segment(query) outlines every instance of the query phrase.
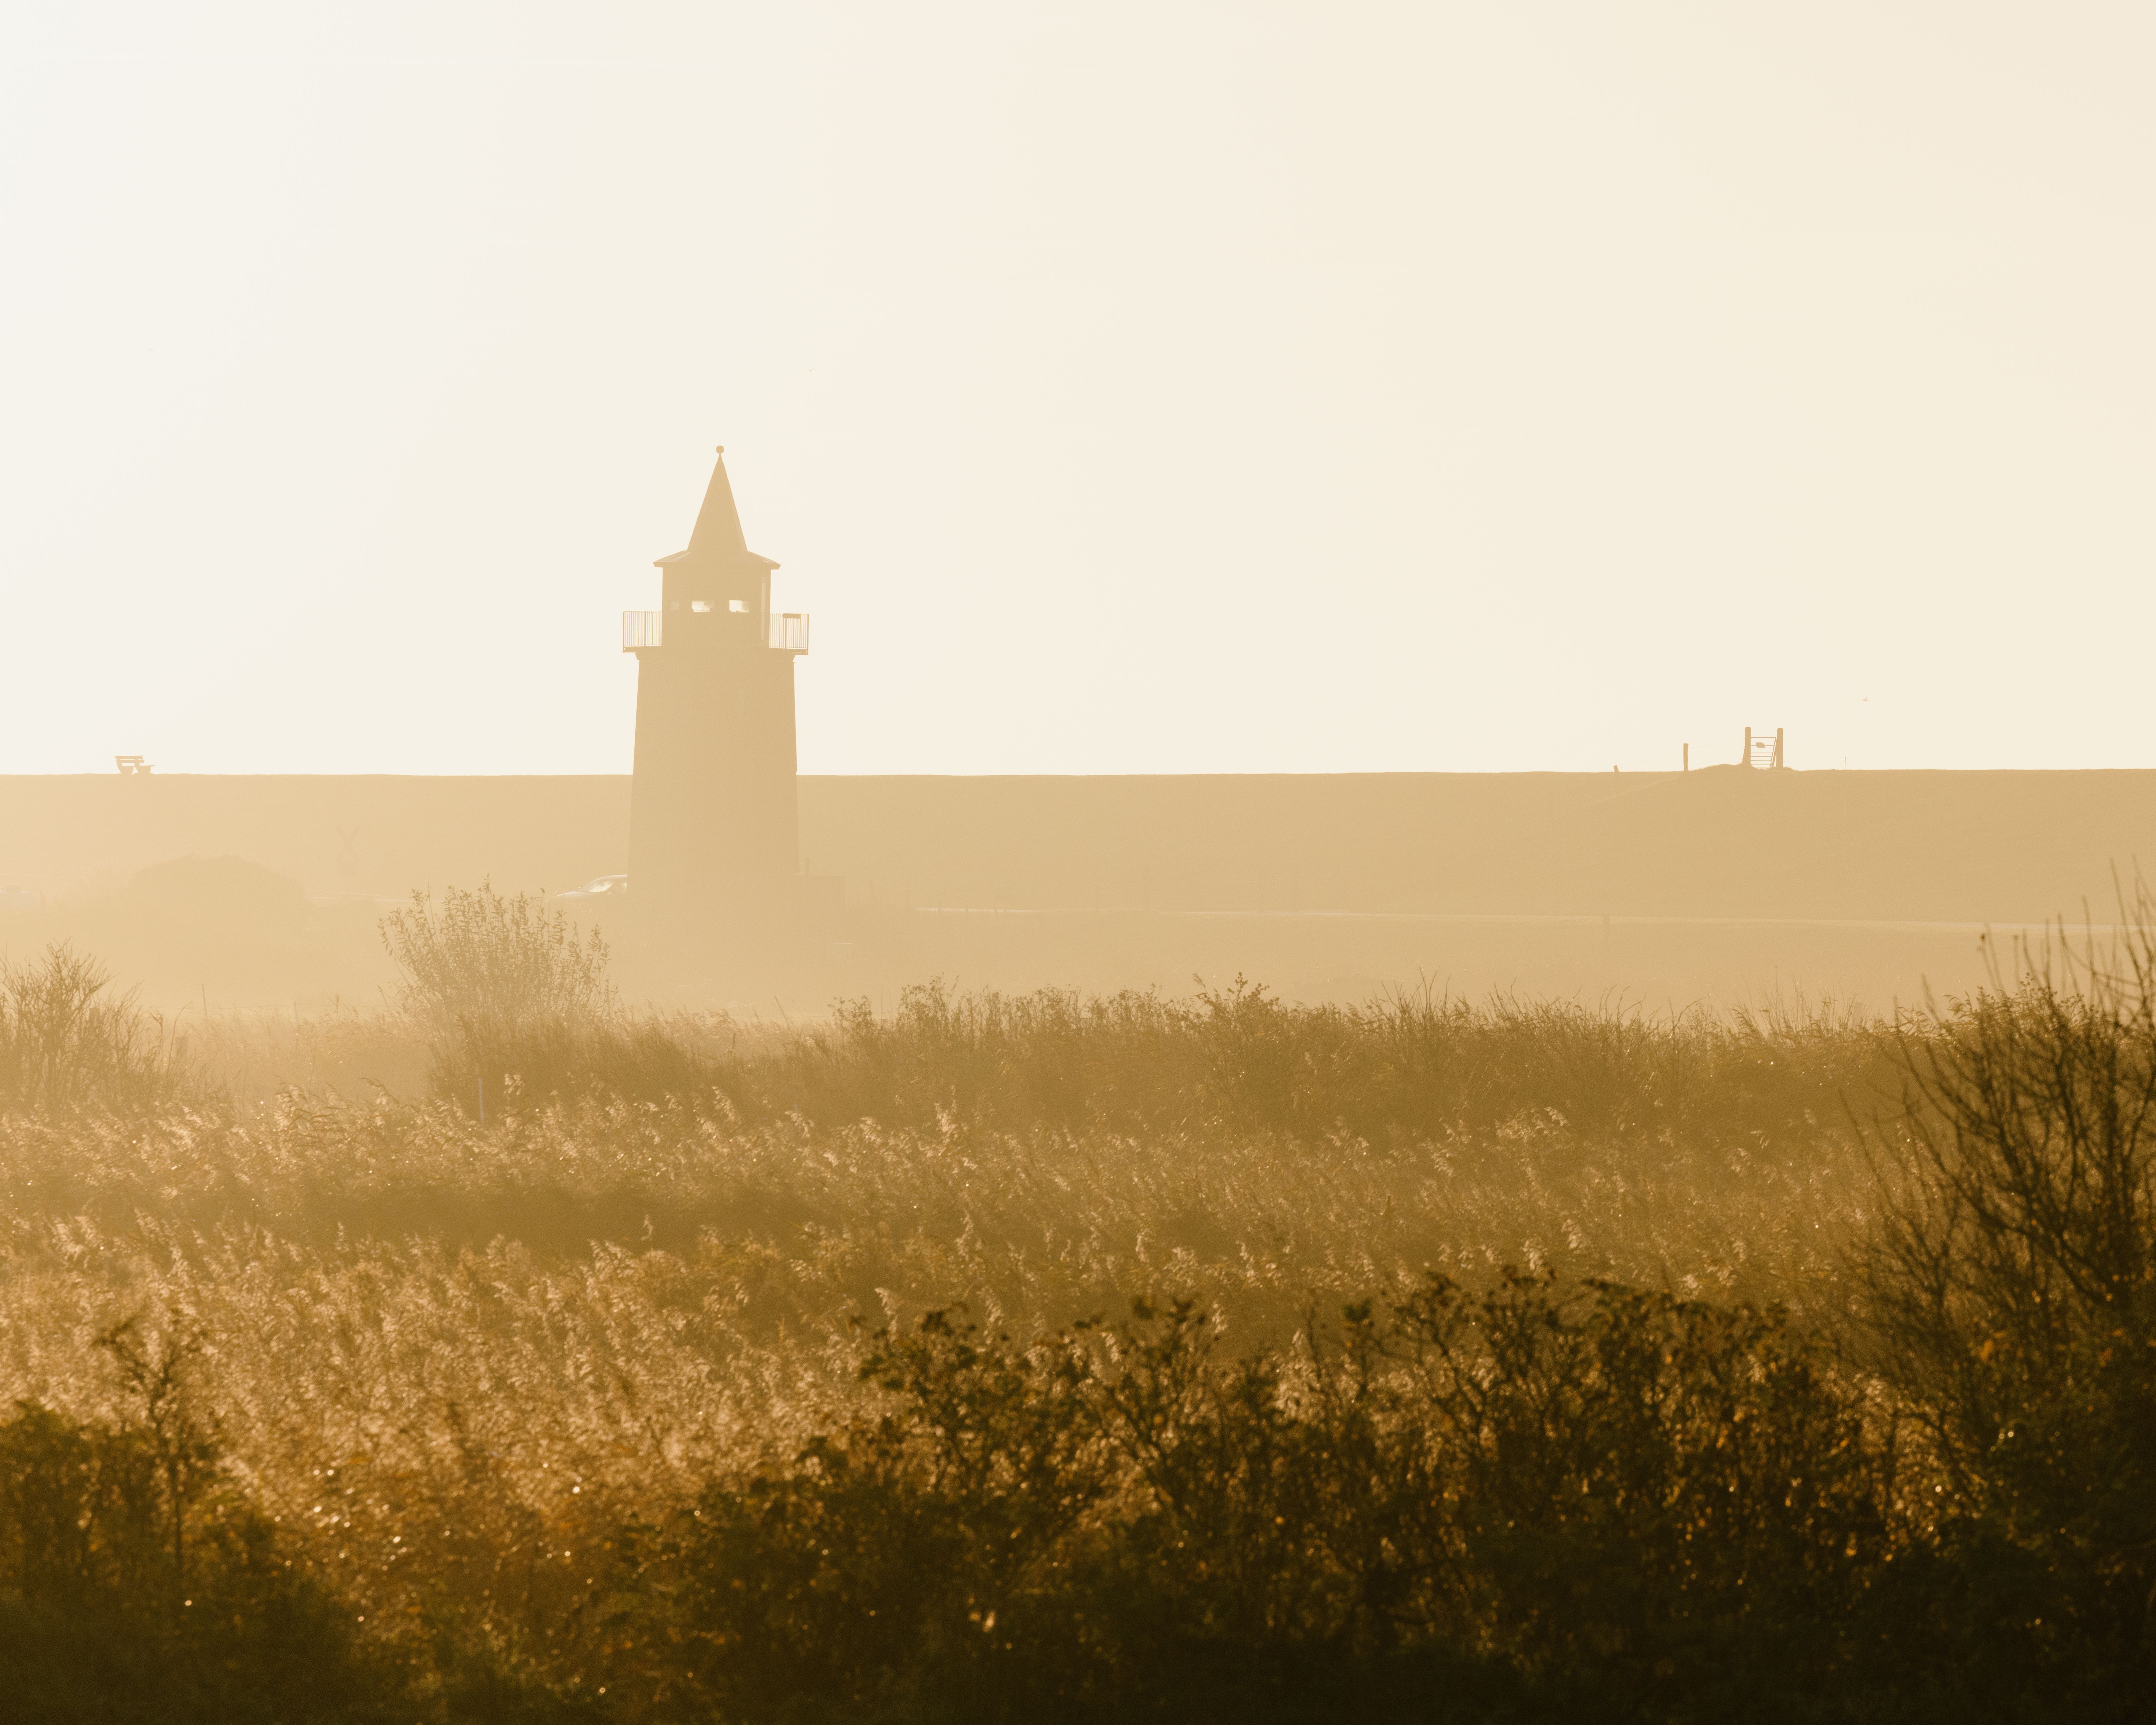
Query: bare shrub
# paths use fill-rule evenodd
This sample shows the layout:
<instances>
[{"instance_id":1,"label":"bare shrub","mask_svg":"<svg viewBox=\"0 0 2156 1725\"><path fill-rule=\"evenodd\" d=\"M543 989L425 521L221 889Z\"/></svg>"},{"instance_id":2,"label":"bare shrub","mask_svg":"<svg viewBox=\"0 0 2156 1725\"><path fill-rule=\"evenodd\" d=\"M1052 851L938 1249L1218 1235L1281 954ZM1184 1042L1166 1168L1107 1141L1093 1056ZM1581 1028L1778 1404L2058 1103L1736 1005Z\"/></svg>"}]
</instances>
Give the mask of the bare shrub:
<instances>
[{"instance_id":1,"label":"bare shrub","mask_svg":"<svg viewBox=\"0 0 2156 1725\"><path fill-rule=\"evenodd\" d=\"M382 942L403 977L398 1004L407 1014L438 1033L447 1033L475 1020L511 1027L583 1019L610 1004L612 995L604 978L608 949L597 930L581 942L563 911L547 912L542 901L524 892L506 900L484 885L474 891L447 887L438 909L424 892L414 891L411 906L382 919Z\"/></svg>"},{"instance_id":2,"label":"bare shrub","mask_svg":"<svg viewBox=\"0 0 2156 1725\"><path fill-rule=\"evenodd\" d=\"M597 929L581 939L564 913L525 892L506 899L485 885L474 891L447 887L438 907L424 892L414 891L410 906L381 920L380 939L401 973L397 1006L429 1040L432 1080L437 1093L484 1111L484 1086L515 1075L543 1089L575 1065L579 1039L615 1006L613 991L605 980L608 949Z\"/></svg>"},{"instance_id":3,"label":"bare shrub","mask_svg":"<svg viewBox=\"0 0 2156 1725\"><path fill-rule=\"evenodd\" d=\"M120 1111L153 1106L169 1098L177 1087L178 1073L166 1050L162 1024L136 1006L134 993L111 993L110 974L100 963L57 943L36 961L21 964L0 959L0 1107L65 1111L93 1106Z\"/></svg>"},{"instance_id":4,"label":"bare shrub","mask_svg":"<svg viewBox=\"0 0 2156 1725\"><path fill-rule=\"evenodd\" d=\"M1986 1545L2000 1627L2074 1647L2076 1656L2148 1676L2156 1657L2156 919L2145 890L2130 901L2118 936L2072 948L2061 937L2025 956L2018 974L1945 1009L1921 1035L1904 1029L1898 1043L1906 1079L1903 1109L1877 1136L1882 1202L1876 1225L1862 1237L1863 1307L1879 1360L1939 1469L1937 1509L1959 1538Z\"/></svg>"}]
</instances>

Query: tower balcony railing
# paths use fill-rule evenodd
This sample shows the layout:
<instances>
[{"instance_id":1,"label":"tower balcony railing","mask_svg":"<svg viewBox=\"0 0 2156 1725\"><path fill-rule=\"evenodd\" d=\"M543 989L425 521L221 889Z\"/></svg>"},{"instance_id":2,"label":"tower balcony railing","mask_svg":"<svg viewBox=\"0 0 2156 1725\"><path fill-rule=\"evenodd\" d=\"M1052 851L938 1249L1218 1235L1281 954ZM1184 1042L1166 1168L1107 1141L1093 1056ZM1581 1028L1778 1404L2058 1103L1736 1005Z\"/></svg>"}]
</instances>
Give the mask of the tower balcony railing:
<instances>
[{"instance_id":1,"label":"tower balcony railing","mask_svg":"<svg viewBox=\"0 0 2156 1725\"><path fill-rule=\"evenodd\" d=\"M631 610L622 613L622 651L630 653L661 647L665 633L665 614L658 610ZM809 650L809 614L772 613L768 615L767 644L771 649L803 655Z\"/></svg>"}]
</instances>

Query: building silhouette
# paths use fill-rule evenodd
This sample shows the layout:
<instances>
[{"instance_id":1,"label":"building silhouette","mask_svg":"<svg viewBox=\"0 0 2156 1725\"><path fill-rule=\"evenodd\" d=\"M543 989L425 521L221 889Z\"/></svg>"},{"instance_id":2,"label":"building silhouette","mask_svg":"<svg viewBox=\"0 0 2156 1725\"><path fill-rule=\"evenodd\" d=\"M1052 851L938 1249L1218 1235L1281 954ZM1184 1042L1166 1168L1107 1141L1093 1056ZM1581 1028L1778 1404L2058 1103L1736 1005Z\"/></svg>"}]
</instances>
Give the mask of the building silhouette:
<instances>
[{"instance_id":1,"label":"building silhouette","mask_svg":"<svg viewBox=\"0 0 2156 1725\"><path fill-rule=\"evenodd\" d=\"M770 580L778 564L747 549L721 448L687 549L656 561L663 578L660 610L624 613L622 647L639 660L629 861L631 898L648 926L708 929L754 923L760 910L787 902L800 873L793 661L808 649L808 616L773 612Z\"/></svg>"}]
</instances>

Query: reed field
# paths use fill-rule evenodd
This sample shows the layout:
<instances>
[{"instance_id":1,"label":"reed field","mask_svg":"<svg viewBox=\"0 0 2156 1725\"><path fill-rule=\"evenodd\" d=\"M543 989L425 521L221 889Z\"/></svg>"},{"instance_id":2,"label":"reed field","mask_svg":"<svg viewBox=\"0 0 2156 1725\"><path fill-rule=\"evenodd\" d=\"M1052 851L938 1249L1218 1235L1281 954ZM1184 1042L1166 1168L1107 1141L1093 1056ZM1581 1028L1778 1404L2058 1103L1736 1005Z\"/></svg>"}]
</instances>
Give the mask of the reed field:
<instances>
[{"instance_id":1,"label":"reed field","mask_svg":"<svg viewBox=\"0 0 2156 1725\"><path fill-rule=\"evenodd\" d=\"M1287 1006L1247 982L1169 996L968 993L933 983L798 1025L637 1010L613 997L603 948L532 901L480 892L418 901L382 927L405 988L378 1013L154 1019L71 950L15 955L0 996L0 1686L24 1719L819 1719L2142 1717L2156 1672L2156 950L2145 916L2116 943L2034 955L1985 992L1885 1022L1815 1005L1736 1015L1404 992L1353 1008Z\"/></svg>"}]
</instances>

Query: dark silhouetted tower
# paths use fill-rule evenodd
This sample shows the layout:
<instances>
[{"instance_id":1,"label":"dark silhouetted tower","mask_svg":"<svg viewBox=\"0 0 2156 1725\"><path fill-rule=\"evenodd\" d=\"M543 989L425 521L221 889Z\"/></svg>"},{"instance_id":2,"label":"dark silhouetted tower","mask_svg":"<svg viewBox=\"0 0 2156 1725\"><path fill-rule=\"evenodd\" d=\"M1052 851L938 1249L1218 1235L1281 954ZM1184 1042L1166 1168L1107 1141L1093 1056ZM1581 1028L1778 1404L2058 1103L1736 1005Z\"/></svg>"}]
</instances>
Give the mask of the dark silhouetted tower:
<instances>
[{"instance_id":1,"label":"dark silhouetted tower","mask_svg":"<svg viewBox=\"0 0 2156 1725\"><path fill-rule=\"evenodd\" d=\"M639 660L629 848L631 902L663 923L716 926L756 910L760 898L780 899L799 871L793 660L808 649L808 617L771 611L771 575L778 565L747 550L721 449L688 548L656 562L663 575L660 610L624 613L624 648Z\"/></svg>"}]
</instances>

